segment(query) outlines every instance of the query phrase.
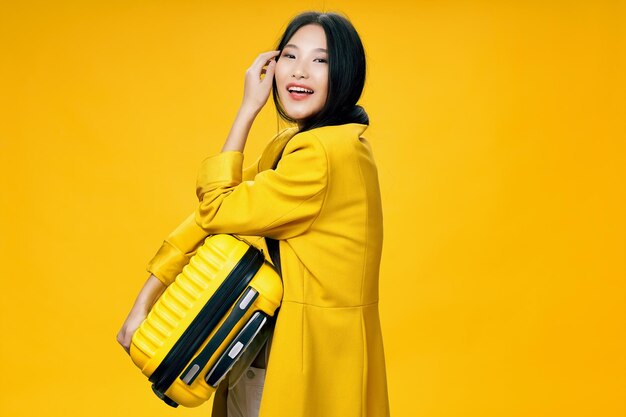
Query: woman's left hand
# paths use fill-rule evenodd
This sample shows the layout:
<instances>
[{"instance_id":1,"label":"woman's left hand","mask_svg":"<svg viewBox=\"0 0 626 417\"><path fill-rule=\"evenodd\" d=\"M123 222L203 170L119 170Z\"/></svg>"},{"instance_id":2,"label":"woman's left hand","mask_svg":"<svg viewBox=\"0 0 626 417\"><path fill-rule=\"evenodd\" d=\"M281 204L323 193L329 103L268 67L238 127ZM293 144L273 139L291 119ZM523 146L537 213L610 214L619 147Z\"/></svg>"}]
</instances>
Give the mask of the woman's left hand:
<instances>
[{"instance_id":1,"label":"woman's left hand","mask_svg":"<svg viewBox=\"0 0 626 417\"><path fill-rule=\"evenodd\" d=\"M116 337L119 344L123 347L126 352L130 354L130 347L132 340L134 334L147 316L148 312L146 309L145 310L133 308L127 317Z\"/></svg>"},{"instance_id":2,"label":"woman's left hand","mask_svg":"<svg viewBox=\"0 0 626 417\"><path fill-rule=\"evenodd\" d=\"M275 57L281 52L277 50L265 52L260 54L246 72L245 78L244 93L242 107L248 109L254 113L258 113L267 101L272 87L276 62ZM263 78L260 77L264 74Z\"/></svg>"}]
</instances>

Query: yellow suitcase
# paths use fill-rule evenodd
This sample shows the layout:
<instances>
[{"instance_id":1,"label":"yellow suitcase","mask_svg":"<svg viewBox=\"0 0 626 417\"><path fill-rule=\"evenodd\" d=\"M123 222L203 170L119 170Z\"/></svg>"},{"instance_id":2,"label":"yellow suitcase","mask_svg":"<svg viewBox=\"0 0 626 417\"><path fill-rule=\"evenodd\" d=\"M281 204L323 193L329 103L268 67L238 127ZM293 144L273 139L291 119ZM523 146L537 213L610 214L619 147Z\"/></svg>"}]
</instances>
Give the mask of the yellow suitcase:
<instances>
[{"instance_id":1,"label":"yellow suitcase","mask_svg":"<svg viewBox=\"0 0 626 417\"><path fill-rule=\"evenodd\" d=\"M153 306L147 317L133 336L130 351L132 360L152 382L153 391L166 403L171 406L197 407L210 398L217 386L257 335L263 326L268 327L281 302L283 290L281 278L274 267L266 261L262 251L241 239L231 235L222 234L209 236L174 281L165 291Z\"/></svg>"}]
</instances>

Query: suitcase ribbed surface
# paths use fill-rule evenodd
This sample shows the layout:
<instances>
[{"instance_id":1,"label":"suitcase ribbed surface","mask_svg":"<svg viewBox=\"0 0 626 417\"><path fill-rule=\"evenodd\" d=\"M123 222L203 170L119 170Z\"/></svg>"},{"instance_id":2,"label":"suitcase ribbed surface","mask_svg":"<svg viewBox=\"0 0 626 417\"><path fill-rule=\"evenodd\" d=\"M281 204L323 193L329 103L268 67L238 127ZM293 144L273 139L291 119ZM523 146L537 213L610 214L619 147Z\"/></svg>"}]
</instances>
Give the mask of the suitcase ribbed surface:
<instances>
[{"instance_id":1,"label":"suitcase ribbed surface","mask_svg":"<svg viewBox=\"0 0 626 417\"><path fill-rule=\"evenodd\" d=\"M147 357L153 357L166 341L170 339L177 327L191 310L194 305L199 305L200 299L207 296L205 292L212 282L217 288L215 280L217 275L224 275L224 266L228 263L229 253L225 253L218 244L202 245L184 269L150 311L148 320L144 321L133 338L136 345ZM230 252L237 252L234 247L230 247ZM241 247L238 249L245 251L247 247Z\"/></svg>"}]
</instances>

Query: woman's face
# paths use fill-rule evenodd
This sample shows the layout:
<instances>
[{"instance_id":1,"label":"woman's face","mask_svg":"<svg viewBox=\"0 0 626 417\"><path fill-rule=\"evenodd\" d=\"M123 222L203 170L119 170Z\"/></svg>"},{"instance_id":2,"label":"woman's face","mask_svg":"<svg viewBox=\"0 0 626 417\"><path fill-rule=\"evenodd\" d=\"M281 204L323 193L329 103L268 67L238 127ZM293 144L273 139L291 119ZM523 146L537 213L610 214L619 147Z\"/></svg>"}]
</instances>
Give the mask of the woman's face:
<instances>
[{"instance_id":1,"label":"woman's face","mask_svg":"<svg viewBox=\"0 0 626 417\"><path fill-rule=\"evenodd\" d=\"M275 70L275 78L280 102L287 115L296 121L300 122L317 113L322 109L326 101L328 92L328 56L325 32L321 26L314 24L309 24L298 29L284 47L277 62Z\"/></svg>"}]
</instances>

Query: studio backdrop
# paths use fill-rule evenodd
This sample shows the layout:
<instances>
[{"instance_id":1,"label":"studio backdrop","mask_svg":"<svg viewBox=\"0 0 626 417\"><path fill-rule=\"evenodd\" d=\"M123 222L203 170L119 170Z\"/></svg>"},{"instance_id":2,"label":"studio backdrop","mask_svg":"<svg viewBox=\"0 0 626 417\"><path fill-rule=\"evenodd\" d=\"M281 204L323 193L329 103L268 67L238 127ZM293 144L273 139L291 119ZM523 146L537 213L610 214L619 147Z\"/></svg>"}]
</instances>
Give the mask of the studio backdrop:
<instances>
[{"instance_id":1,"label":"studio backdrop","mask_svg":"<svg viewBox=\"0 0 626 417\"><path fill-rule=\"evenodd\" d=\"M372 145L381 181L384 215L384 245L380 279L380 305L392 415L433 417L622 416L626 415L626 185L625 5L623 1L304 1L24 1L3 3L0 14L0 287L0 415L14 417L53 416L209 416L209 403L197 409L171 409L156 398L115 337L147 275L145 267L168 233L195 207L195 177L201 160L219 151L242 99L244 72L260 52L272 50L289 19L307 9L343 12L362 35L369 67L362 103L372 122L364 135ZM269 102L252 129L244 158L251 163L282 125Z\"/></svg>"}]
</instances>

